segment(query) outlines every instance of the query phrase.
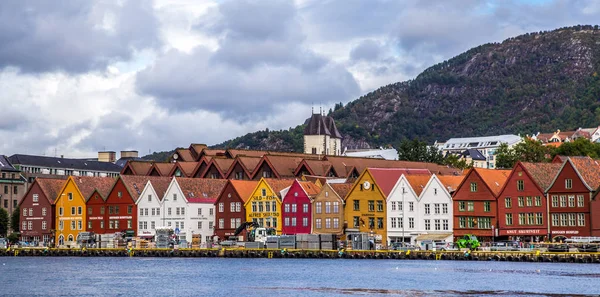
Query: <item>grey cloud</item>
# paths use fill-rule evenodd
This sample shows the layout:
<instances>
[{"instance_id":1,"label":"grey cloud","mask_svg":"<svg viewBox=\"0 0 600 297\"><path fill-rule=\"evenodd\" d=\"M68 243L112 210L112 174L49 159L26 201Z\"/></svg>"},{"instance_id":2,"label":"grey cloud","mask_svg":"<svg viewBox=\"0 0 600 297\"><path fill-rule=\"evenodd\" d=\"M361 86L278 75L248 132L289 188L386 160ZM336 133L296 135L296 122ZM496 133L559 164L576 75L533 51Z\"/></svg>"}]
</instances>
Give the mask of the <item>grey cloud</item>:
<instances>
[{"instance_id":1,"label":"grey cloud","mask_svg":"<svg viewBox=\"0 0 600 297\"><path fill-rule=\"evenodd\" d=\"M120 7L117 1L100 2L72 0L60 1L26 0L24 1L4 1L0 7L0 68L11 66L17 67L24 72L49 72L59 70L75 73L79 73L105 67L108 63L118 60L126 60L130 58L134 50L158 45L157 32L157 22L153 14L151 2L142 0L127 0ZM114 31L101 29L103 23L112 24Z\"/></svg>"},{"instance_id":2,"label":"grey cloud","mask_svg":"<svg viewBox=\"0 0 600 297\"><path fill-rule=\"evenodd\" d=\"M350 59L354 61L364 60L365 61L373 61L379 59L383 53L383 49L381 45L376 41L369 39L365 40L352 49L350 53Z\"/></svg>"}]
</instances>

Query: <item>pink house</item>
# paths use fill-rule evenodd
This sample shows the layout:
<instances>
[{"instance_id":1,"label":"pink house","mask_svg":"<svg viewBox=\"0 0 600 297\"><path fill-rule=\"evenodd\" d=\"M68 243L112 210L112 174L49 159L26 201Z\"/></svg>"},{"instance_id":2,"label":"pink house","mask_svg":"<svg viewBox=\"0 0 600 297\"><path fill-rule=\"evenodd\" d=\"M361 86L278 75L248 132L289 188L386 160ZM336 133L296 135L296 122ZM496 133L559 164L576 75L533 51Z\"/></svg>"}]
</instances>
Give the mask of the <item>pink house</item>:
<instances>
[{"instance_id":1,"label":"pink house","mask_svg":"<svg viewBox=\"0 0 600 297\"><path fill-rule=\"evenodd\" d=\"M286 234L290 235L295 234L310 234L312 230L312 217L311 200L319 193L320 188L312 182L295 180L289 188L282 200L282 219L283 223L282 230L282 234Z\"/></svg>"}]
</instances>

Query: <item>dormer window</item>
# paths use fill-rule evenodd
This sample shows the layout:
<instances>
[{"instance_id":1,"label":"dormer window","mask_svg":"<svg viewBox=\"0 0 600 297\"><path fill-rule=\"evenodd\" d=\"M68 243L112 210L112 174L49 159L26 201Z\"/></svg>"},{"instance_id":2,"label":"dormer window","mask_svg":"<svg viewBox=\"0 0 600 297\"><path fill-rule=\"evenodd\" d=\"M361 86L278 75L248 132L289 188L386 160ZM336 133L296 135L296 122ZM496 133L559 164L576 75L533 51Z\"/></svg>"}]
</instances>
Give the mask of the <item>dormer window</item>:
<instances>
[{"instance_id":1,"label":"dormer window","mask_svg":"<svg viewBox=\"0 0 600 297\"><path fill-rule=\"evenodd\" d=\"M565 188L568 189L572 189L572 179L565 179Z\"/></svg>"},{"instance_id":2,"label":"dormer window","mask_svg":"<svg viewBox=\"0 0 600 297\"><path fill-rule=\"evenodd\" d=\"M261 193L264 198L267 194L266 189L262 189L261 192Z\"/></svg>"}]
</instances>

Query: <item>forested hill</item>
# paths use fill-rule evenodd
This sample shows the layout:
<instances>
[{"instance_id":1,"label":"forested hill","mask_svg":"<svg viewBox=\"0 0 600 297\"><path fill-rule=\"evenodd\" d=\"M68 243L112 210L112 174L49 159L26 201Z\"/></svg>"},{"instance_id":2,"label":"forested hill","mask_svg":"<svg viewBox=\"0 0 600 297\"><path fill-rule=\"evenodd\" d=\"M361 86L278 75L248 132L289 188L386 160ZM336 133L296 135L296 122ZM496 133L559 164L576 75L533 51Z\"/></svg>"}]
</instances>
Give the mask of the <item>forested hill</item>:
<instances>
[{"instance_id":1,"label":"forested hill","mask_svg":"<svg viewBox=\"0 0 600 297\"><path fill-rule=\"evenodd\" d=\"M429 142L456 137L479 136L509 133L531 134L540 131L551 132L557 129L567 130L600 125L600 31L597 26L576 26L547 32L531 33L508 39L502 42L482 45L425 70L413 80L393 84L382 87L351 102L345 106L337 106L332 115L344 137L343 146L352 147L370 147L395 145L403 139L419 138ZM216 145L222 147L302 151L302 125L294 129L279 131L259 131Z\"/></svg>"}]
</instances>

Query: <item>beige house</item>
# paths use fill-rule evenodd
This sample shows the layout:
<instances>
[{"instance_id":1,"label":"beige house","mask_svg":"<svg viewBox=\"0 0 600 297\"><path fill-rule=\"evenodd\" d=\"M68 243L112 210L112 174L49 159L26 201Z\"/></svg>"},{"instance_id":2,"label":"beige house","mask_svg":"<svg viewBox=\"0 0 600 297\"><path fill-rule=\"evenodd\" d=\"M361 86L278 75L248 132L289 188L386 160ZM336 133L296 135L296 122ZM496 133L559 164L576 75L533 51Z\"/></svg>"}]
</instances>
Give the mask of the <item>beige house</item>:
<instances>
[{"instance_id":1,"label":"beige house","mask_svg":"<svg viewBox=\"0 0 600 297\"><path fill-rule=\"evenodd\" d=\"M326 182L321 189L320 193L312 200L312 234L333 234L342 235L344 232L344 198L353 186L349 183L331 184Z\"/></svg>"}]
</instances>

